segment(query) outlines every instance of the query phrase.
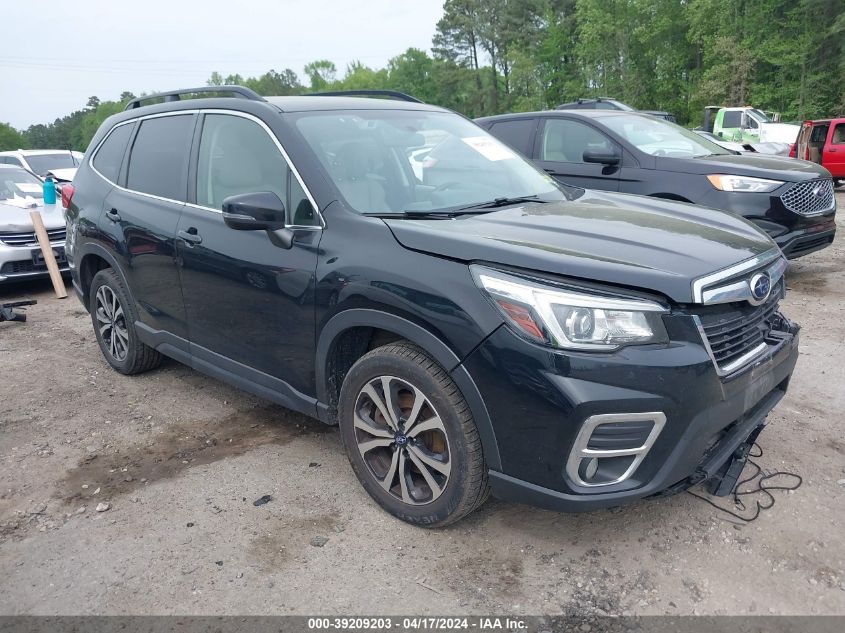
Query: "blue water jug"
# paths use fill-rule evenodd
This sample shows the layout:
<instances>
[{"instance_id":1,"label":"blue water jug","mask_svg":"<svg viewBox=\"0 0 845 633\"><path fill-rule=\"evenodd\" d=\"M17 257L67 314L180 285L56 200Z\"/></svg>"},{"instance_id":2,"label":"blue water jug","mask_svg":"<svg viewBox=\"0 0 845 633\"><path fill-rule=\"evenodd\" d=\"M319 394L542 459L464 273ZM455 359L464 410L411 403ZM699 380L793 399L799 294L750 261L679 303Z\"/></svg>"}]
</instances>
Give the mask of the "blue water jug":
<instances>
[{"instance_id":1,"label":"blue water jug","mask_svg":"<svg viewBox=\"0 0 845 633\"><path fill-rule=\"evenodd\" d=\"M52 177L48 177L43 184L43 200L45 205L50 204L56 204L56 187Z\"/></svg>"}]
</instances>

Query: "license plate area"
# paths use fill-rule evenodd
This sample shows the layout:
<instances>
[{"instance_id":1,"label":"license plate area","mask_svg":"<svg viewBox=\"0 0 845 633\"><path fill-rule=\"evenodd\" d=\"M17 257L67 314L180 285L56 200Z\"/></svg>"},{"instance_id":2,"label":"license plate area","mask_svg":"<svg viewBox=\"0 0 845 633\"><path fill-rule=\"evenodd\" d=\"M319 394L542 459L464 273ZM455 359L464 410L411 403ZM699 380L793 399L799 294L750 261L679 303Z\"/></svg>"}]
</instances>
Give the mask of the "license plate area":
<instances>
[{"instance_id":1,"label":"license plate area","mask_svg":"<svg viewBox=\"0 0 845 633\"><path fill-rule=\"evenodd\" d=\"M46 263L41 249L33 249L31 252L32 264L37 267L42 267L46 268ZM62 265L66 263L66 258L64 246L58 246L56 247L52 247L53 254L58 265Z\"/></svg>"}]
</instances>

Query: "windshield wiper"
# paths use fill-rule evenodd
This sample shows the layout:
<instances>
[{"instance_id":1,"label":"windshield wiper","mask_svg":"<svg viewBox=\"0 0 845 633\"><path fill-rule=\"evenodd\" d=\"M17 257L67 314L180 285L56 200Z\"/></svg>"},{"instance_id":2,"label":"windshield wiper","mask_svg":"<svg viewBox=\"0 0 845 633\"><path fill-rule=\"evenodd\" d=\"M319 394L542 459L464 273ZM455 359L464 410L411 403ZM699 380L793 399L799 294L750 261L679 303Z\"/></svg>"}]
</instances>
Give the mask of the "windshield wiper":
<instances>
[{"instance_id":1,"label":"windshield wiper","mask_svg":"<svg viewBox=\"0 0 845 633\"><path fill-rule=\"evenodd\" d=\"M487 201L459 207L456 211L463 211L475 209L492 209L527 202L544 203L548 202L535 195L511 197L500 197Z\"/></svg>"},{"instance_id":2,"label":"windshield wiper","mask_svg":"<svg viewBox=\"0 0 845 633\"><path fill-rule=\"evenodd\" d=\"M493 209L515 204L526 202L547 203L536 195L518 197L502 197L491 200L450 209L434 210L407 210L400 212L372 213L365 214L371 217L377 217L385 219L450 219L458 216L469 215L474 215L492 212Z\"/></svg>"}]
</instances>

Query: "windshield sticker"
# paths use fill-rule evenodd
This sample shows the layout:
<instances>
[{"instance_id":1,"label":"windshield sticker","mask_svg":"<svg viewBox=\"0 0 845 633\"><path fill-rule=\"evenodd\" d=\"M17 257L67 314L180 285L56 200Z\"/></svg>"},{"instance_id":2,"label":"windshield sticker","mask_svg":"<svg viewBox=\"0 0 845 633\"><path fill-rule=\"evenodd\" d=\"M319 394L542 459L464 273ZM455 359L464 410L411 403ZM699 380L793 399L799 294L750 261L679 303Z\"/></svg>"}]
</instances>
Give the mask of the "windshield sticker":
<instances>
[{"instance_id":1,"label":"windshield sticker","mask_svg":"<svg viewBox=\"0 0 845 633\"><path fill-rule=\"evenodd\" d=\"M517 158L515 153L503 144L489 137L481 136L465 137L460 140L475 150L490 161L497 161Z\"/></svg>"},{"instance_id":2,"label":"windshield sticker","mask_svg":"<svg viewBox=\"0 0 845 633\"><path fill-rule=\"evenodd\" d=\"M21 191L27 193L42 193L42 185L31 183L16 183L16 187Z\"/></svg>"}]
</instances>

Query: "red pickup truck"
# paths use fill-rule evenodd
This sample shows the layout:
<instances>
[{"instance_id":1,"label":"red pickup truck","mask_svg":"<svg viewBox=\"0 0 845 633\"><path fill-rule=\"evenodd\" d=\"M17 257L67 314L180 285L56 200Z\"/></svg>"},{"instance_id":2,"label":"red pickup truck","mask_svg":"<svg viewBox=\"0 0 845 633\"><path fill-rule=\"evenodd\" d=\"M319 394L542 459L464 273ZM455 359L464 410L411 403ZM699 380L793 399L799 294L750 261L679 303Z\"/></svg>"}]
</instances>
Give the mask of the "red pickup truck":
<instances>
[{"instance_id":1,"label":"red pickup truck","mask_svg":"<svg viewBox=\"0 0 845 633\"><path fill-rule=\"evenodd\" d=\"M845 117L808 121L803 123L790 155L820 164L830 172L837 185L845 185Z\"/></svg>"}]
</instances>

